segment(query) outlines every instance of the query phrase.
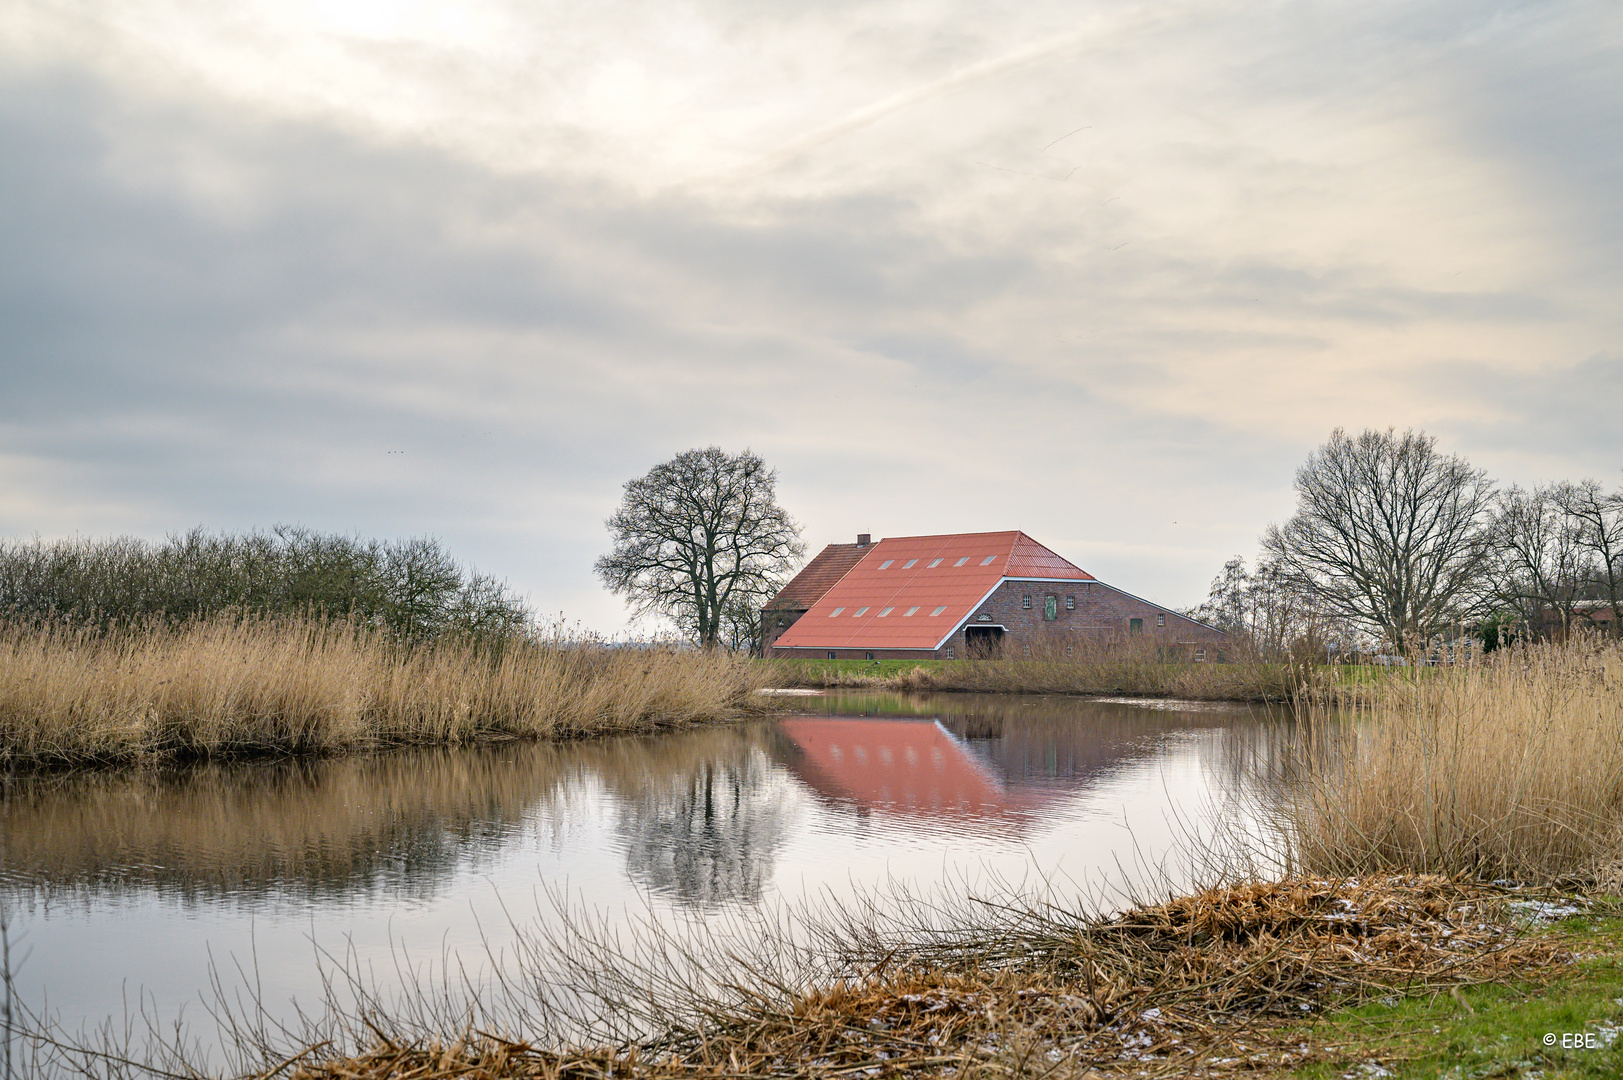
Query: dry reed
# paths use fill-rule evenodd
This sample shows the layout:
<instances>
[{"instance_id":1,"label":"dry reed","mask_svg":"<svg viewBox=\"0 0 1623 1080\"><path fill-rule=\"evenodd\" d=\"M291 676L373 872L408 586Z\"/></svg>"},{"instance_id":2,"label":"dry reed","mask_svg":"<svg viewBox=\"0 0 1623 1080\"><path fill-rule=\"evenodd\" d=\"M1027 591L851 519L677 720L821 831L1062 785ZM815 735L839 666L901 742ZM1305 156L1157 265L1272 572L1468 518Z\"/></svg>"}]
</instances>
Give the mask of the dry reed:
<instances>
[{"instance_id":1,"label":"dry reed","mask_svg":"<svg viewBox=\"0 0 1623 1080\"><path fill-rule=\"evenodd\" d=\"M1223 663L1194 663L1159 659L1150 648L1113 654L1046 655L1039 650L1032 656L947 661L884 675L810 661L790 661L773 664L775 683L786 687L857 688L903 692L971 692L1007 694L1049 694L1146 696L1204 701L1288 702L1306 692L1328 697L1331 671L1309 665L1241 659Z\"/></svg>"},{"instance_id":2,"label":"dry reed","mask_svg":"<svg viewBox=\"0 0 1623 1080\"><path fill-rule=\"evenodd\" d=\"M588 1077L704 1077L995 1076L1202 1075L1294 1066L1315 1057L1289 1024L1332 1003L1400 992L1431 992L1551 970L1565 960L1559 941L1520 932L1509 891L1427 876L1349 882L1307 879L1223 887L1099 920L1041 906L995 909L976 923L900 941L873 939L873 926L824 928L844 936L828 948L866 941L846 975L797 987L757 971L743 970L727 1001L694 1002L694 1015L647 1039L569 1046L497 1035L470 1023L459 1038L417 1037L370 1022L366 1049L336 1056L325 1046L300 1059L294 1075L302 1080L421 1077L427 1080Z\"/></svg>"},{"instance_id":3,"label":"dry reed","mask_svg":"<svg viewBox=\"0 0 1623 1080\"><path fill-rule=\"evenodd\" d=\"M401 745L458 744L516 738L554 738L661 730L723 719L768 707L755 691L764 680L746 661L719 653L506 639L494 643L462 638L407 647L383 633L333 622L214 619L181 626L99 634L60 628L0 627L0 765L78 765L284 753L317 753Z\"/></svg>"},{"instance_id":4,"label":"dry reed","mask_svg":"<svg viewBox=\"0 0 1623 1080\"><path fill-rule=\"evenodd\" d=\"M1299 865L1313 873L1357 873L1397 870L1530 880L1593 880L1616 869L1623 843L1623 652L1614 643L1577 642L1503 650L1479 665L1413 671L1373 683L1340 714L1311 701L1294 753L1299 782L1289 787L1280 815Z\"/></svg>"}]
</instances>

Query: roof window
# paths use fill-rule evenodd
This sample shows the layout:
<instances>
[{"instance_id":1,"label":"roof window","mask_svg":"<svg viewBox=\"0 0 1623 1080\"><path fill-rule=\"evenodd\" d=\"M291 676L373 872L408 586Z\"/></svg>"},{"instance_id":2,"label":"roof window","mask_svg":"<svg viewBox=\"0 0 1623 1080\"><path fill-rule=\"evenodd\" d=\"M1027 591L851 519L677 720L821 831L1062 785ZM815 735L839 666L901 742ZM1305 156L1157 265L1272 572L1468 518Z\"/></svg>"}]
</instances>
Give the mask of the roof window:
<instances>
[{"instance_id":1,"label":"roof window","mask_svg":"<svg viewBox=\"0 0 1623 1080\"><path fill-rule=\"evenodd\" d=\"M983 559L979 565L984 566L990 565L996 557L995 555L989 555Z\"/></svg>"},{"instance_id":2,"label":"roof window","mask_svg":"<svg viewBox=\"0 0 1623 1080\"><path fill-rule=\"evenodd\" d=\"M882 570L887 569L894 564L894 560L884 560L877 569Z\"/></svg>"},{"instance_id":3,"label":"roof window","mask_svg":"<svg viewBox=\"0 0 1623 1080\"><path fill-rule=\"evenodd\" d=\"M918 559L914 558L907 561L903 564L903 569L910 569L917 565Z\"/></svg>"},{"instance_id":4,"label":"roof window","mask_svg":"<svg viewBox=\"0 0 1623 1080\"><path fill-rule=\"evenodd\" d=\"M883 618L888 616L895 610L894 607L885 607L879 612L877 617Z\"/></svg>"},{"instance_id":5,"label":"roof window","mask_svg":"<svg viewBox=\"0 0 1623 1080\"><path fill-rule=\"evenodd\" d=\"M953 567L963 567L969 560L969 556L964 556L956 560Z\"/></svg>"},{"instance_id":6,"label":"roof window","mask_svg":"<svg viewBox=\"0 0 1623 1080\"><path fill-rule=\"evenodd\" d=\"M929 568L934 568L938 566L944 561L939 557L932 560L928 565Z\"/></svg>"},{"instance_id":7,"label":"roof window","mask_svg":"<svg viewBox=\"0 0 1623 1080\"><path fill-rule=\"evenodd\" d=\"M869 607L865 606L858 609L852 616L860 618L865 615L870 609Z\"/></svg>"},{"instance_id":8,"label":"roof window","mask_svg":"<svg viewBox=\"0 0 1623 1080\"><path fill-rule=\"evenodd\" d=\"M931 613L931 617L936 617L941 615L946 609L945 605L942 605L935 608Z\"/></svg>"},{"instance_id":9,"label":"roof window","mask_svg":"<svg viewBox=\"0 0 1623 1080\"><path fill-rule=\"evenodd\" d=\"M838 617L845 609L843 606L834 608L830 613L829 617Z\"/></svg>"},{"instance_id":10,"label":"roof window","mask_svg":"<svg viewBox=\"0 0 1623 1080\"><path fill-rule=\"evenodd\" d=\"M918 605L908 608L904 613L904 617L912 617L919 609Z\"/></svg>"}]
</instances>

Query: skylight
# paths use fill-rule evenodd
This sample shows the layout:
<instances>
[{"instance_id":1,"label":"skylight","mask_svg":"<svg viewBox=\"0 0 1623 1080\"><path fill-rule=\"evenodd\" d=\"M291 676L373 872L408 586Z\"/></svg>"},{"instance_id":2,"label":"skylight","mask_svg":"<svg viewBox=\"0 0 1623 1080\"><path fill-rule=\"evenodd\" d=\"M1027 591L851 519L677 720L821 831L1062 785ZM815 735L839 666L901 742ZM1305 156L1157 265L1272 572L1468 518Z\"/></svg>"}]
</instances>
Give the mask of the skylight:
<instances>
[{"instance_id":1,"label":"skylight","mask_svg":"<svg viewBox=\"0 0 1623 1080\"><path fill-rule=\"evenodd\" d=\"M912 569L917 563L919 559L911 559L904 563L903 569Z\"/></svg>"},{"instance_id":2,"label":"skylight","mask_svg":"<svg viewBox=\"0 0 1623 1080\"><path fill-rule=\"evenodd\" d=\"M940 565L943 561L943 559L938 557L932 560L928 565L929 568L934 568Z\"/></svg>"},{"instance_id":3,"label":"skylight","mask_svg":"<svg viewBox=\"0 0 1623 1080\"><path fill-rule=\"evenodd\" d=\"M990 565L996 557L995 555L989 555L983 559L979 565L984 566Z\"/></svg>"},{"instance_id":4,"label":"skylight","mask_svg":"<svg viewBox=\"0 0 1623 1080\"><path fill-rule=\"evenodd\" d=\"M883 618L888 616L895 610L894 607L886 607L879 612L877 617Z\"/></svg>"},{"instance_id":5,"label":"skylight","mask_svg":"<svg viewBox=\"0 0 1623 1080\"><path fill-rule=\"evenodd\" d=\"M865 606L860 608L854 613L853 617L857 617L859 618L866 614L870 609L869 607Z\"/></svg>"},{"instance_id":6,"label":"skylight","mask_svg":"<svg viewBox=\"0 0 1623 1080\"><path fill-rule=\"evenodd\" d=\"M941 615L946 609L945 605L935 608L931 613L931 617L936 617Z\"/></svg>"},{"instance_id":7,"label":"skylight","mask_svg":"<svg viewBox=\"0 0 1623 1080\"><path fill-rule=\"evenodd\" d=\"M968 556L958 558L953 567L963 567L969 560Z\"/></svg>"},{"instance_id":8,"label":"skylight","mask_svg":"<svg viewBox=\"0 0 1623 1080\"><path fill-rule=\"evenodd\" d=\"M893 565L894 560L884 560L877 569L884 570Z\"/></svg>"},{"instance_id":9,"label":"skylight","mask_svg":"<svg viewBox=\"0 0 1623 1080\"><path fill-rule=\"evenodd\" d=\"M918 605L908 608L903 617L912 617L919 609Z\"/></svg>"},{"instance_id":10,"label":"skylight","mask_svg":"<svg viewBox=\"0 0 1623 1080\"><path fill-rule=\"evenodd\" d=\"M843 607L837 607L831 611L829 617L837 617L846 609Z\"/></svg>"}]
</instances>

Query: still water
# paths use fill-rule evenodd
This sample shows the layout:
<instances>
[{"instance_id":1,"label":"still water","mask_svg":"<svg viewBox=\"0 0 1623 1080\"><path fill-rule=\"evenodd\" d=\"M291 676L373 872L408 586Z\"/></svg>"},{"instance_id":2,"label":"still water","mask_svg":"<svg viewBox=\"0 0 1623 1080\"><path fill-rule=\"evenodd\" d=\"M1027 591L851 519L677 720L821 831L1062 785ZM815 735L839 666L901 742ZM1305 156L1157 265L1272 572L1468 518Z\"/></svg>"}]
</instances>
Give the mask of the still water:
<instances>
[{"instance_id":1,"label":"still water","mask_svg":"<svg viewBox=\"0 0 1623 1080\"><path fill-rule=\"evenodd\" d=\"M1280 721L1244 707L965 695L922 697L845 693L795 700L792 715L760 723L653 737L412 752L322 761L200 767L169 773L117 773L9 780L0 817L0 900L10 914L13 946L28 953L16 986L34 1006L45 1000L67 1027L122 1014L138 995L165 1015L198 1015L213 969L230 986L250 976L272 1013L320 1003L319 952L387 970L403 955L477 969L528 923L557 917L550 895L616 919L628 911L709 913L818 895L839 897L880 886L1004 880L1094 891L1169 858L1217 816L1245 817L1255 770Z\"/></svg>"}]
</instances>

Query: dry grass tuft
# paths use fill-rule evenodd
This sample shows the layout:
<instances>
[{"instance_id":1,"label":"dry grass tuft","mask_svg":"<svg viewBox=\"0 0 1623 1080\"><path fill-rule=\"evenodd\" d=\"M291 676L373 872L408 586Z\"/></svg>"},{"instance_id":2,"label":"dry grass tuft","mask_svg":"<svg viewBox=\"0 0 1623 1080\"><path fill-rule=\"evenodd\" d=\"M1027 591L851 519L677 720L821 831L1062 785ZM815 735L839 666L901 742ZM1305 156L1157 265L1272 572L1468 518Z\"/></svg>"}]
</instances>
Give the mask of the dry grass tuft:
<instances>
[{"instance_id":1,"label":"dry grass tuft","mask_svg":"<svg viewBox=\"0 0 1623 1080\"><path fill-rule=\"evenodd\" d=\"M1334 1001L1400 992L1434 991L1550 970L1566 958L1552 938L1525 936L1506 912L1515 892L1435 877L1402 877L1351 883L1308 879L1220 888L1098 921L1048 910L1003 911L1001 924L971 927L924 945L893 944L864 971L808 989L780 993L763 984L751 999L645 1041L590 1049L550 1048L472 1031L451 1046L385 1037L360 1054L300 1064L298 1080L339 1080L597 1077L1075 1076L1097 1073L1198 1075L1300 1064L1312 1055L1296 1041L1273 1037L1289 1023Z\"/></svg>"},{"instance_id":2,"label":"dry grass tuft","mask_svg":"<svg viewBox=\"0 0 1623 1080\"><path fill-rule=\"evenodd\" d=\"M1302 781L1291 788L1281 815L1297 860L1309 872L1342 874L1403 870L1526 880L1596 880L1623 856L1623 648L1579 642L1500 651L1481 665L1419 671L1375 683L1342 715L1313 704L1294 754Z\"/></svg>"},{"instance_id":3,"label":"dry grass tuft","mask_svg":"<svg viewBox=\"0 0 1623 1080\"><path fill-rule=\"evenodd\" d=\"M667 649L623 649L530 640L442 640L418 646L404 646L385 634L340 623L217 618L183 626L97 634L58 628L0 627L0 766L101 764L266 754L315 753L399 745L458 744L515 738L556 738L659 730L718 720L767 707L754 692L764 680L747 661L721 654Z\"/></svg>"},{"instance_id":4,"label":"dry grass tuft","mask_svg":"<svg viewBox=\"0 0 1623 1080\"><path fill-rule=\"evenodd\" d=\"M858 688L904 692L959 692L1141 696L1210 701L1289 702L1305 695L1328 698L1334 693L1335 671L1306 661L1274 661L1251 655L1238 646L1229 647L1227 662L1197 663L1179 659L1151 637L1121 641L1040 642L998 658L971 658L935 662L877 673L847 663L793 660L772 663L779 685L831 688Z\"/></svg>"}]
</instances>

